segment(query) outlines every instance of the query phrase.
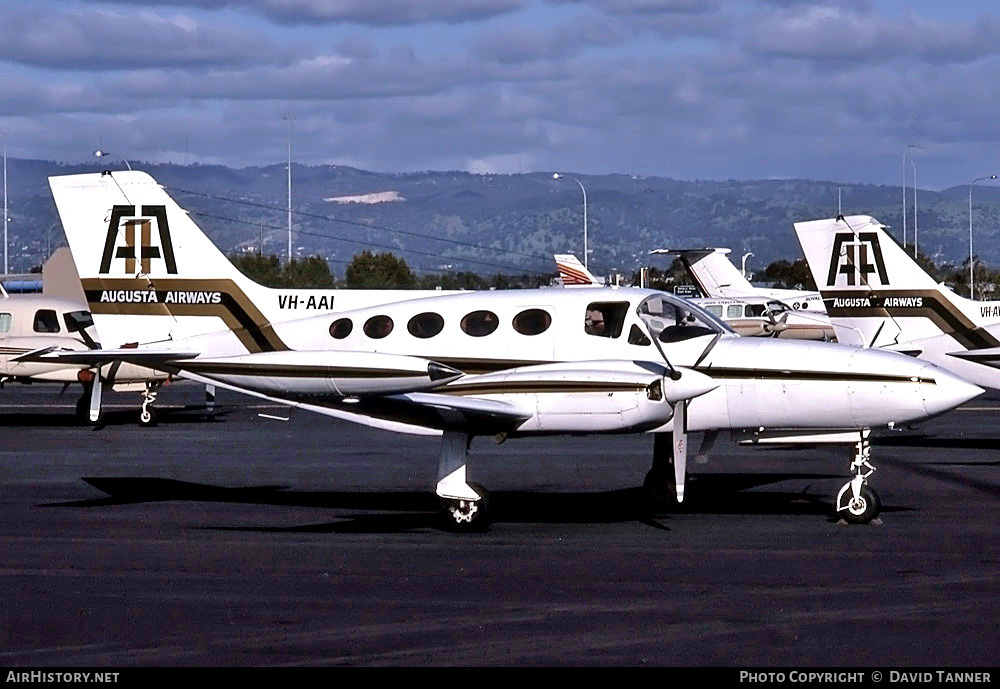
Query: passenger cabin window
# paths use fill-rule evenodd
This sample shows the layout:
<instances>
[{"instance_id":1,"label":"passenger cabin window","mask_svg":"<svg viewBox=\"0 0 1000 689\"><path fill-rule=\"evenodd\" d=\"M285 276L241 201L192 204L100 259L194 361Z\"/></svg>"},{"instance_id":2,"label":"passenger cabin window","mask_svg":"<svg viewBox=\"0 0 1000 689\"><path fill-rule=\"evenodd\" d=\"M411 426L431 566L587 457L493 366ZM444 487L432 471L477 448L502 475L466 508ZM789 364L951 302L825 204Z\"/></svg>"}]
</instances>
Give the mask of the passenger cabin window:
<instances>
[{"instance_id":1,"label":"passenger cabin window","mask_svg":"<svg viewBox=\"0 0 1000 689\"><path fill-rule=\"evenodd\" d=\"M512 326L515 331L523 335L533 336L544 332L551 326L551 317L545 310L539 309L528 309L517 314L512 321Z\"/></svg>"},{"instance_id":2,"label":"passenger cabin window","mask_svg":"<svg viewBox=\"0 0 1000 689\"><path fill-rule=\"evenodd\" d=\"M64 313L63 318L68 332L80 332L85 330L94 324L92 317L89 311L77 311Z\"/></svg>"},{"instance_id":3,"label":"passenger cabin window","mask_svg":"<svg viewBox=\"0 0 1000 689\"><path fill-rule=\"evenodd\" d=\"M729 320L741 318L743 314L743 306L736 304L732 304L727 306L726 313L726 319Z\"/></svg>"},{"instance_id":4,"label":"passenger cabin window","mask_svg":"<svg viewBox=\"0 0 1000 689\"><path fill-rule=\"evenodd\" d=\"M54 310L42 309L36 312L34 319L34 331L40 333L57 333L61 331L57 314Z\"/></svg>"},{"instance_id":5,"label":"passenger cabin window","mask_svg":"<svg viewBox=\"0 0 1000 689\"><path fill-rule=\"evenodd\" d=\"M12 325L12 314L8 313L0 313L0 333L10 332Z\"/></svg>"},{"instance_id":6,"label":"passenger cabin window","mask_svg":"<svg viewBox=\"0 0 1000 689\"><path fill-rule=\"evenodd\" d=\"M714 304L705 306L706 310L711 313L718 318L723 318L723 305Z\"/></svg>"},{"instance_id":7,"label":"passenger cabin window","mask_svg":"<svg viewBox=\"0 0 1000 689\"><path fill-rule=\"evenodd\" d=\"M385 315L372 316L367 320L363 328L364 333L369 337L373 339L382 339L392 332L394 324L391 318Z\"/></svg>"},{"instance_id":8,"label":"passenger cabin window","mask_svg":"<svg viewBox=\"0 0 1000 689\"><path fill-rule=\"evenodd\" d=\"M628 302L594 302L587 306L584 319L584 331L590 335L612 338L616 338L621 335L625 318L629 307Z\"/></svg>"},{"instance_id":9,"label":"passenger cabin window","mask_svg":"<svg viewBox=\"0 0 1000 689\"><path fill-rule=\"evenodd\" d=\"M482 337L493 333L497 328L499 324L499 320L496 314L490 311L483 310L468 313L461 321L460 326L463 332L473 337Z\"/></svg>"},{"instance_id":10,"label":"passenger cabin window","mask_svg":"<svg viewBox=\"0 0 1000 689\"><path fill-rule=\"evenodd\" d=\"M408 332L415 337L425 339L432 337L440 333L444 325L444 319L439 314L431 312L425 312L412 317L409 321L407 325Z\"/></svg>"},{"instance_id":11,"label":"passenger cabin window","mask_svg":"<svg viewBox=\"0 0 1000 689\"><path fill-rule=\"evenodd\" d=\"M335 321L330 325L329 330L330 335L335 339L343 339L349 336L353 330L353 321L349 318L342 318Z\"/></svg>"}]
</instances>

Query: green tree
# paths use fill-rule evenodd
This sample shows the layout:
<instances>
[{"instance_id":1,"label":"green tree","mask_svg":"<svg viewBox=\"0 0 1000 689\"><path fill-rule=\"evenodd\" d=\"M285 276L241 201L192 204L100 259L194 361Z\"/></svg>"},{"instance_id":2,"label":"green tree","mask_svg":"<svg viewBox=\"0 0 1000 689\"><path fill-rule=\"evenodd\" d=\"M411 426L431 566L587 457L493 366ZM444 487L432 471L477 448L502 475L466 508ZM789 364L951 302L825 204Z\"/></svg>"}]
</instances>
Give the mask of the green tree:
<instances>
[{"instance_id":1,"label":"green tree","mask_svg":"<svg viewBox=\"0 0 1000 689\"><path fill-rule=\"evenodd\" d=\"M368 249L359 254L355 255L345 272L345 280L347 288L376 289L409 289L415 287L417 282L416 278L404 260L386 252L374 254Z\"/></svg>"},{"instance_id":2,"label":"green tree","mask_svg":"<svg viewBox=\"0 0 1000 689\"><path fill-rule=\"evenodd\" d=\"M325 288L331 288L336 285L326 260L318 256L313 256L302 259L294 259L285 265L282 271L283 278L287 287L320 289Z\"/></svg>"},{"instance_id":3,"label":"green tree","mask_svg":"<svg viewBox=\"0 0 1000 689\"><path fill-rule=\"evenodd\" d=\"M278 257L274 255L264 256L257 254L241 254L229 257L233 264L245 275L256 282L269 287L283 287L280 262Z\"/></svg>"}]
</instances>

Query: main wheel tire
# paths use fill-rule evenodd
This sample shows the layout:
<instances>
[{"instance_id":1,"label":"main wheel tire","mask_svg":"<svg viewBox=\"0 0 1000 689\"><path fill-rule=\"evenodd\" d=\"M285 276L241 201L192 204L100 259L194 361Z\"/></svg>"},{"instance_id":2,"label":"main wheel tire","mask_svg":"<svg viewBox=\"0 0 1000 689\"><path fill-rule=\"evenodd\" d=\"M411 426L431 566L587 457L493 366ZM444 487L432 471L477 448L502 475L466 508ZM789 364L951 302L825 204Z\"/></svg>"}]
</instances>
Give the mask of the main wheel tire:
<instances>
[{"instance_id":1,"label":"main wheel tire","mask_svg":"<svg viewBox=\"0 0 1000 689\"><path fill-rule=\"evenodd\" d=\"M157 423L157 411L152 407L148 407L140 410L138 421L141 427L154 427Z\"/></svg>"},{"instance_id":2,"label":"main wheel tire","mask_svg":"<svg viewBox=\"0 0 1000 689\"><path fill-rule=\"evenodd\" d=\"M489 525L489 493L485 488L478 484L470 482L469 486L480 496L478 500L450 499L441 499L443 516L447 526L451 530L461 532L478 532L485 531Z\"/></svg>"},{"instance_id":3,"label":"main wheel tire","mask_svg":"<svg viewBox=\"0 0 1000 689\"><path fill-rule=\"evenodd\" d=\"M871 487L866 484L861 487L857 500L848 494L846 508L840 512L845 521L855 524L868 524L879 515L881 508L879 496Z\"/></svg>"}]
</instances>

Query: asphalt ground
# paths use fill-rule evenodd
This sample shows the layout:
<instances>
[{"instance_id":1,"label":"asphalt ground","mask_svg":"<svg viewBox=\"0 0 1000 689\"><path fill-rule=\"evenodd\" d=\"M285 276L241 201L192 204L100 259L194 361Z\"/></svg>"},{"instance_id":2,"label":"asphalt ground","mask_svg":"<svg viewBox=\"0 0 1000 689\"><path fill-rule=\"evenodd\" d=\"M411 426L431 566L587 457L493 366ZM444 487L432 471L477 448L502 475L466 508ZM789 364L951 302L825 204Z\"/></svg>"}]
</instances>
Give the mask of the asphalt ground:
<instances>
[{"instance_id":1,"label":"asphalt ground","mask_svg":"<svg viewBox=\"0 0 1000 689\"><path fill-rule=\"evenodd\" d=\"M79 392L46 385L6 386L0 397L0 667L126 668L154 666L504 666L943 667L995 667L1000 623L999 403L979 400L912 430L893 432L875 441L873 483L884 503L880 524L847 527L831 514L835 494L848 477L849 452L843 446L781 450L738 447L723 436L707 464L692 464L685 506L650 512L639 491L653 451L650 436L602 436L473 442L469 477L490 489L493 524L487 533L456 534L441 527L433 494L438 440L369 429L297 411L286 422L259 416L288 416L286 410L222 392L211 415L201 408L203 389L179 383L161 393L159 426L144 429L135 422L138 394L107 394L104 427L78 426L71 411Z\"/></svg>"}]
</instances>

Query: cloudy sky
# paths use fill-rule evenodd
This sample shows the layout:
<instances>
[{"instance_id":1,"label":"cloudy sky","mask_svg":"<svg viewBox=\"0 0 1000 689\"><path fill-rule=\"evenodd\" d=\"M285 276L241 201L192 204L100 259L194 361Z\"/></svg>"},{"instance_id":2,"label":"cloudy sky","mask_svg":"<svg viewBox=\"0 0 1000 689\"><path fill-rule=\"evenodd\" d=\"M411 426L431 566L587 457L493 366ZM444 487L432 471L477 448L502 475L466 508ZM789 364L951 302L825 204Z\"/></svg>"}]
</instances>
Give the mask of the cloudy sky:
<instances>
[{"instance_id":1,"label":"cloudy sky","mask_svg":"<svg viewBox=\"0 0 1000 689\"><path fill-rule=\"evenodd\" d=\"M307 164L336 163L383 171L460 169L475 172L550 171L658 175L684 179L806 178L899 185L906 149L909 185L915 164L920 187L940 189L1000 170L1000 8L990 0L473 0L43 0L0 3L0 131L10 156L82 162L99 146L131 161L250 165L281 163L290 139L293 160Z\"/></svg>"}]
</instances>

